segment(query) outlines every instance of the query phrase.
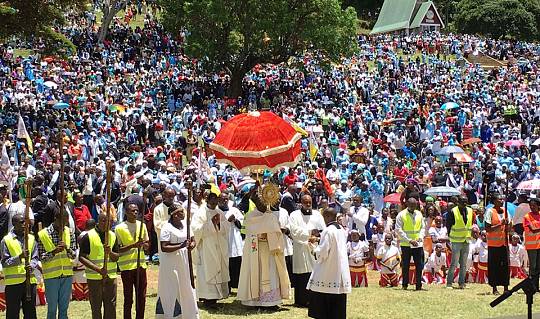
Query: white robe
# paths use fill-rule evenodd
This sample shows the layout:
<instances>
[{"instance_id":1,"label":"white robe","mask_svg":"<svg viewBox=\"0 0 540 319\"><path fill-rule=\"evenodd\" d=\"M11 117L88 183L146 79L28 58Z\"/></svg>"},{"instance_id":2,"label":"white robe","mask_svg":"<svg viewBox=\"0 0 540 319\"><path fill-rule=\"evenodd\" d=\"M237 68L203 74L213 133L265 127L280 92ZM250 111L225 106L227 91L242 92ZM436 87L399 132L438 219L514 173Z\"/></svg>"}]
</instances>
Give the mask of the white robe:
<instances>
[{"instance_id":1,"label":"white robe","mask_svg":"<svg viewBox=\"0 0 540 319\"><path fill-rule=\"evenodd\" d=\"M273 306L280 305L283 299L288 299L290 294L290 284L285 262L283 251L285 245L280 228L280 224L277 215L270 213L264 213L256 209L247 216L245 221L246 229L246 245L244 245L244 249L238 289L238 298L245 306ZM262 240L261 235L267 238Z\"/></svg>"},{"instance_id":2,"label":"white robe","mask_svg":"<svg viewBox=\"0 0 540 319\"><path fill-rule=\"evenodd\" d=\"M169 253L160 252L160 260L158 286L158 304L156 308L156 319L198 319L199 315L197 306L195 289L191 288L188 264L188 255L186 247ZM162 226L160 241L167 241L173 244L183 243L187 239L186 228L178 229L169 223L167 223Z\"/></svg>"},{"instance_id":3,"label":"white robe","mask_svg":"<svg viewBox=\"0 0 540 319\"><path fill-rule=\"evenodd\" d=\"M244 248L244 242L241 235L240 229L238 229L234 223L230 223L229 240L229 258L239 257L242 256L243 246ZM230 206L224 217L228 220L232 214L235 216L236 220L240 221L241 225L244 221L244 217L242 213L235 207Z\"/></svg>"},{"instance_id":4,"label":"white robe","mask_svg":"<svg viewBox=\"0 0 540 319\"><path fill-rule=\"evenodd\" d=\"M293 273L298 274L311 273L315 259L312 253L315 246L308 242L312 230L324 230L326 227L323 217L317 210L313 210L312 215L303 215L301 211L298 210L291 213L289 217L289 225L293 242Z\"/></svg>"},{"instance_id":5,"label":"white robe","mask_svg":"<svg viewBox=\"0 0 540 319\"><path fill-rule=\"evenodd\" d=\"M317 259L306 289L316 292L334 294L345 294L351 292L351 280L347 252L347 240L345 232L340 227L339 229L333 225L329 225L321 234L320 245L314 251Z\"/></svg>"},{"instance_id":6,"label":"white robe","mask_svg":"<svg viewBox=\"0 0 540 319\"><path fill-rule=\"evenodd\" d=\"M229 263L228 240L230 223L226 220L223 212L218 208L212 210L207 207L202 207L199 211L195 213L191 224L191 228L197 244L196 255L193 261L198 265L196 266L197 292L199 298L214 300L227 298L229 294L228 283L230 279L229 274ZM220 214L220 228L218 229L214 226L211 219L216 214Z\"/></svg>"}]
</instances>

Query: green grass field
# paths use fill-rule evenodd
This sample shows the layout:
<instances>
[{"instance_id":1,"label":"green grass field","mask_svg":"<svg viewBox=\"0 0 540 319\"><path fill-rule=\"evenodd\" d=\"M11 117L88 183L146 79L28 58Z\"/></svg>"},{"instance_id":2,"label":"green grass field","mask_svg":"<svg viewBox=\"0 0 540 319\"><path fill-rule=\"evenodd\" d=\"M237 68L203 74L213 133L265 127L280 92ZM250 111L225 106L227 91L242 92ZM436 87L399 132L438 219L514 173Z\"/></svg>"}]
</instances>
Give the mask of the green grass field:
<instances>
[{"instance_id":1,"label":"green grass field","mask_svg":"<svg viewBox=\"0 0 540 319\"><path fill-rule=\"evenodd\" d=\"M426 291L417 292L412 290L404 291L398 288L381 288L377 286L378 276L377 272L369 272L369 288L356 288L348 297L348 318L354 319L395 318L405 319L410 318L453 318L493 318L511 315L526 315L525 294L515 294L496 308L492 308L488 305L495 297L488 294L491 290L489 286L472 284L465 290L449 290L439 285L429 285ZM286 301L284 306L278 311L270 312L244 307L233 296L219 302L219 307L215 310L209 311L201 309L201 318L222 319L237 317L242 317L276 319L296 319L307 318L307 309L301 309L292 306L292 300ZM148 283L145 318L153 318L156 304L158 267L150 265L148 275ZM90 306L88 302L71 302L69 310L69 318L88 318L90 313ZM117 306L118 319L122 317L123 298L121 283L119 279ZM41 305L38 309L38 318L46 318L46 307ZM540 302L534 305L535 312L540 312ZM516 284L517 280L511 283Z\"/></svg>"}]
</instances>

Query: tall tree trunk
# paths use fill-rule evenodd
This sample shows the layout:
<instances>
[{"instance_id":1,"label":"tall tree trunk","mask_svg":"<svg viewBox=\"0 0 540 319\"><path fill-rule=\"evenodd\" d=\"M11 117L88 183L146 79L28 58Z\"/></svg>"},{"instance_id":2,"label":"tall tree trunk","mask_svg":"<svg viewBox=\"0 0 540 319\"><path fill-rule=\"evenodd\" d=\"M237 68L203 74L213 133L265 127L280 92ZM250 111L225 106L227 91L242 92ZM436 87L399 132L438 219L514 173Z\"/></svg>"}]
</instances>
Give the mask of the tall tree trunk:
<instances>
[{"instance_id":1,"label":"tall tree trunk","mask_svg":"<svg viewBox=\"0 0 540 319\"><path fill-rule=\"evenodd\" d=\"M102 6L102 13L103 13L100 30L98 38L98 43L102 43L105 39L109 29L111 23L116 15L121 9L125 7L125 0L109 0L104 2Z\"/></svg>"},{"instance_id":2,"label":"tall tree trunk","mask_svg":"<svg viewBox=\"0 0 540 319\"><path fill-rule=\"evenodd\" d=\"M244 76L247 71L242 68L240 68L232 70L231 74L230 85L227 92L229 97L233 98L237 98L241 96L242 96L243 91L242 86L242 81Z\"/></svg>"}]
</instances>

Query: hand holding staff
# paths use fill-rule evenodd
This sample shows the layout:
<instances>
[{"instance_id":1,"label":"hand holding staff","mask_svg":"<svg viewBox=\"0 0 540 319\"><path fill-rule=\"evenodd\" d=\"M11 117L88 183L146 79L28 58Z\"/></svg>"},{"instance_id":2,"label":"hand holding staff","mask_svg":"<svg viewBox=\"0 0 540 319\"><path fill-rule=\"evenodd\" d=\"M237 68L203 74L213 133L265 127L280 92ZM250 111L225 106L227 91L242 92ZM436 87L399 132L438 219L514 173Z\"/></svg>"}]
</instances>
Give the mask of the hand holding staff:
<instances>
[{"instance_id":1,"label":"hand holding staff","mask_svg":"<svg viewBox=\"0 0 540 319\"><path fill-rule=\"evenodd\" d=\"M104 249L103 272L102 274L104 281L107 277L107 265L109 257L111 247L109 247L109 233L111 214L111 186L114 164L109 159L106 163L106 223L104 241L103 245Z\"/></svg>"},{"instance_id":2,"label":"hand holding staff","mask_svg":"<svg viewBox=\"0 0 540 319\"><path fill-rule=\"evenodd\" d=\"M186 224L187 238L189 242L191 239L191 232L190 228L191 220L191 209L193 186L192 180L189 177L186 181L186 185L188 192L188 199L186 217ZM192 288L195 288L194 280L194 276L192 262L192 257L191 250L188 246L187 254L188 252L188 263L190 278L190 280Z\"/></svg>"},{"instance_id":3,"label":"hand holding staff","mask_svg":"<svg viewBox=\"0 0 540 319\"><path fill-rule=\"evenodd\" d=\"M31 223L29 215L31 200L32 185L33 181L31 178L26 179L24 186L25 188L25 204L26 204L24 216L24 252L23 250L24 257L24 261L26 272L26 300L30 302L32 298L31 291L31 272L32 272L29 259L31 258L29 250L29 241L30 223Z\"/></svg>"},{"instance_id":4,"label":"hand holding staff","mask_svg":"<svg viewBox=\"0 0 540 319\"><path fill-rule=\"evenodd\" d=\"M64 171L64 155L63 151L64 145L64 140L63 131L61 130L59 134L59 154L60 160L59 183L59 187L60 197L59 201L60 205L61 221L59 233L59 239L63 240L64 221L65 198Z\"/></svg>"}]
</instances>

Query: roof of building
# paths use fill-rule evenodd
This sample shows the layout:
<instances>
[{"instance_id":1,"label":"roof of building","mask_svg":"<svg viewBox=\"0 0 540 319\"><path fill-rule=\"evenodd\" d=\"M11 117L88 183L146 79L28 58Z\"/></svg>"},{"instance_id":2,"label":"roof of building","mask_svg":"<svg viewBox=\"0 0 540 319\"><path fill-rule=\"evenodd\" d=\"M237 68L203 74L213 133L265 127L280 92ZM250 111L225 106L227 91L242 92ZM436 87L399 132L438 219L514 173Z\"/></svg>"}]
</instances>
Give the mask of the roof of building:
<instances>
[{"instance_id":1,"label":"roof of building","mask_svg":"<svg viewBox=\"0 0 540 319\"><path fill-rule=\"evenodd\" d=\"M435 19L444 27L444 25L432 1L418 2L415 0L385 0L381 9L379 16L371 34L385 33L389 32L420 27L431 7L436 15Z\"/></svg>"}]
</instances>

